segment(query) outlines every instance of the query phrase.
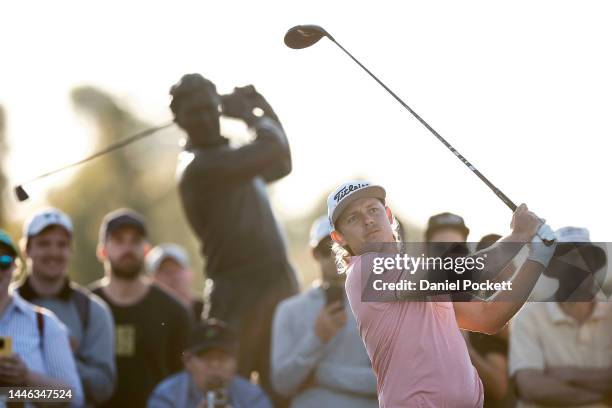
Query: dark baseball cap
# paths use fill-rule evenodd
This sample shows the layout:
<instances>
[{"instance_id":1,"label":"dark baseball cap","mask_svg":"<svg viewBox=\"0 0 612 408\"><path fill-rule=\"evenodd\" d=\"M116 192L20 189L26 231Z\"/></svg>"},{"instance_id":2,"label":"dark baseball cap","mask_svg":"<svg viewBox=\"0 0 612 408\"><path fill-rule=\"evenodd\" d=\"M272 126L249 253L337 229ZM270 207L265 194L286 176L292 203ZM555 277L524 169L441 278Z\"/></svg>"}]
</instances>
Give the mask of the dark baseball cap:
<instances>
[{"instance_id":1,"label":"dark baseball cap","mask_svg":"<svg viewBox=\"0 0 612 408\"><path fill-rule=\"evenodd\" d=\"M18 256L18 251L16 246L11 238L4 230L0 229L0 245L4 246L11 251L13 256L16 257Z\"/></svg>"},{"instance_id":2,"label":"dark baseball cap","mask_svg":"<svg viewBox=\"0 0 612 408\"><path fill-rule=\"evenodd\" d=\"M186 350L195 353L199 353L214 349L220 349L232 354L236 354L238 350L238 340L235 333L225 322L215 319L207 319L197 325L191 330L187 344Z\"/></svg>"},{"instance_id":3,"label":"dark baseball cap","mask_svg":"<svg viewBox=\"0 0 612 408\"><path fill-rule=\"evenodd\" d=\"M469 234L469 230L466 226L463 218L458 215L448 212L444 212L433 216L429 218L427 229L425 235L427 241L429 241L434 232L438 230L447 228L456 230L464 234L466 239Z\"/></svg>"},{"instance_id":4,"label":"dark baseball cap","mask_svg":"<svg viewBox=\"0 0 612 408\"><path fill-rule=\"evenodd\" d=\"M128 227L136 230L144 237L148 236L143 216L135 211L128 208L121 208L107 214L103 219L100 229L99 236L100 242L104 242L110 233L119 229Z\"/></svg>"}]
</instances>

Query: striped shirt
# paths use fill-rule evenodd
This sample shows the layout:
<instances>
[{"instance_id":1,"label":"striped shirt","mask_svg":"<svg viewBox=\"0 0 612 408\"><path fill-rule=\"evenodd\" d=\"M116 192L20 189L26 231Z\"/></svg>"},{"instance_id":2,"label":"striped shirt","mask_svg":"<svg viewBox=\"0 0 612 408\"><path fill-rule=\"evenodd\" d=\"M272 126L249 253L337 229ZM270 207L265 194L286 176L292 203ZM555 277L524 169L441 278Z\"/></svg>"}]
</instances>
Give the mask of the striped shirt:
<instances>
[{"instance_id":1,"label":"striped shirt","mask_svg":"<svg viewBox=\"0 0 612 408\"><path fill-rule=\"evenodd\" d=\"M61 381L72 387L72 406L83 406L83 394L74 359L69 343L67 329L52 312L42 308L38 309L43 313L44 325L42 336L38 328L36 307L21 298L17 293L13 291L11 301L0 316L0 336L8 337L12 339L13 352L21 358L29 370Z\"/></svg>"}]
</instances>

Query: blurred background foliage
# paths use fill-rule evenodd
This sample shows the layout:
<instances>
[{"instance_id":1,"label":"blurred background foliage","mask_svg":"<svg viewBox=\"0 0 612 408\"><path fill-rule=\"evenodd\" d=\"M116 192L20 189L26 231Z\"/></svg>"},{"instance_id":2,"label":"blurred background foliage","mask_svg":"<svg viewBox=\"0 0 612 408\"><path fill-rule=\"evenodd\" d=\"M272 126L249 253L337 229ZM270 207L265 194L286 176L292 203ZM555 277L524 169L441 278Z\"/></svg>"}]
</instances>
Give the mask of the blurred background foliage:
<instances>
[{"instance_id":1,"label":"blurred background foliage","mask_svg":"<svg viewBox=\"0 0 612 408\"><path fill-rule=\"evenodd\" d=\"M199 245L185 219L179 199L175 176L176 160L181 150L180 141L184 136L180 129L172 127L161 131L152 136L81 166L69 182L51 190L47 197L49 205L59 208L71 216L75 227L73 243L74 250L70 268L70 277L81 284L88 284L103 277L103 269L96 257L98 231L101 220L106 213L120 207L129 207L143 214L147 220L151 244L155 245L164 242L173 242L184 246L190 254L194 271L199 272L206 266L199 252ZM89 124L92 152L156 124L142 120L120 104L115 98L102 90L87 85L73 89L71 99L76 113ZM317 205L307 212L295 217L279 219L285 232L290 257L304 288L319 276L308 246L308 235L311 224L319 216L326 213L326 197L321 196ZM0 208L0 224L10 231L14 238L20 237L21 225L9 225L6 216L11 209L3 207L8 200L3 199ZM5 116L0 108L0 160L5 157L8 147L5 142ZM203 286L203 274L195 273L194 292L200 293ZM4 198L8 192L6 178L0 168L0 191ZM408 225L407 238L419 239L421 232ZM270 185L270 195L273 203L274 185Z\"/></svg>"}]
</instances>

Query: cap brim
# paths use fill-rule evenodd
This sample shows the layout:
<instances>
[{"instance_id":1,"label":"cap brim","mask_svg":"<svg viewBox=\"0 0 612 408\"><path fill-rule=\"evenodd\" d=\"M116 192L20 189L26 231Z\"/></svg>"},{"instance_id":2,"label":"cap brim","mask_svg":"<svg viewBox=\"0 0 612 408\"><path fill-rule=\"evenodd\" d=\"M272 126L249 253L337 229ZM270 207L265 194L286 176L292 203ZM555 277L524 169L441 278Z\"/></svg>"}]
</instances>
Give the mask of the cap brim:
<instances>
[{"instance_id":1,"label":"cap brim","mask_svg":"<svg viewBox=\"0 0 612 408\"><path fill-rule=\"evenodd\" d=\"M210 341L212 342L207 342L203 343L193 346L188 349L191 352L195 354L204 352L212 350L222 350L230 354L235 354L239 351L237 345L229 344L226 342L214 341Z\"/></svg>"},{"instance_id":2,"label":"cap brim","mask_svg":"<svg viewBox=\"0 0 612 408\"><path fill-rule=\"evenodd\" d=\"M548 267L544 271L544 275L554 278L561 275L567 270L572 270L575 274L584 273L597 274L607 263L607 258L606 253L602 248L587 242L563 242L558 244L552 259ZM563 257L573 251L577 251L587 269L585 269L572 261Z\"/></svg>"},{"instance_id":3,"label":"cap brim","mask_svg":"<svg viewBox=\"0 0 612 408\"><path fill-rule=\"evenodd\" d=\"M8 249L14 257L20 256L19 255L15 247L11 244L4 241L0 241L0 246L2 246Z\"/></svg>"},{"instance_id":4,"label":"cap brim","mask_svg":"<svg viewBox=\"0 0 612 408\"><path fill-rule=\"evenodd\" d=\"M383 187L376 185L369 185L358 190L352 193L340 201L340 202L334 209L331 221L334 226L338 219L347 207L355 201L362 198L376 198L381 200L384 202L386 198L386 193Z\"/></svg>"},{"instance_id":5,"label":"cap brim","mask_svg":"<svg viewBox=\"0 0 612 408\"><path fill-rule=\"evenodd\" d=\"M65 225L60 223L49 223L47 224L43 224L37 228L31 228L28 232L27 236L30 238L40 234L41 233L47 229L53 227L59 227L63 229L72 237L73 231Z\"/></svg>"},{"instance_id":6,"label":"cap brim","mask_svg":"<svg viewBox=\"0 0 612 408\"><path fill-rule=\"evenodd\" d=\"M147 235L146 231L142 224L135 220L121 220L111 225L110 222L106 232L107 236L112 233L121 229L130 228L135 230L139 233L144 237L148 236Z\"/></svg>"},{"instance_id":7,"label":"cap brim","mask_svg":"<svg viewBox=\"0 0 612 408\"><path fill-rule=\"evenodd\" d=\"M426 230L425 236L427 241L429 241L431 236L436 232L443 229L449 229L457 231L464 235L466 239L469 235L470 231L469 228L464 225L454 224L438 224Z\"/></svg>"},{"instance_id":8,"label":"cap brim","mask_svg":"<svg viewBox=\"0 0 612 408\"><path fill-rule=\"evenodd\" d=\"M573 250L577 250L589 268L591 272L595 273L606 265L607 261L607 256L605 251L600 247L588 242L562 242L557 245L553 257L561 257Z\"/></svg>"}]
</instances>

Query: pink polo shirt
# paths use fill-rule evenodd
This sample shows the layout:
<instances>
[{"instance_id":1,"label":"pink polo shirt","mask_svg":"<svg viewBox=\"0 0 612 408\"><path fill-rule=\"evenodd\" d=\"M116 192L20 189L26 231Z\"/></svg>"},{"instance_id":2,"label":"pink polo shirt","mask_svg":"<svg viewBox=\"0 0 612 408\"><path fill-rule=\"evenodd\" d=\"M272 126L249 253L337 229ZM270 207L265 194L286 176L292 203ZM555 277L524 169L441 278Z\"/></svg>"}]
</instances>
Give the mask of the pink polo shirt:
<instances>
[{"instance_id":1,"label":"pink polo shirt","mask_svg":"<svg viewBox=\"0 0 612 408\"><path fill-rule=\"evenodd\" d=\"M420 407L443 408L483 407L483 387L477 372L471 362L465 342L457 324L452 302L411 302L407 301L385 302L362 302L361 256L352 257L347 271L346 290L349 302L376 376L380 408Z\"/></svg>"}]
</instances>

